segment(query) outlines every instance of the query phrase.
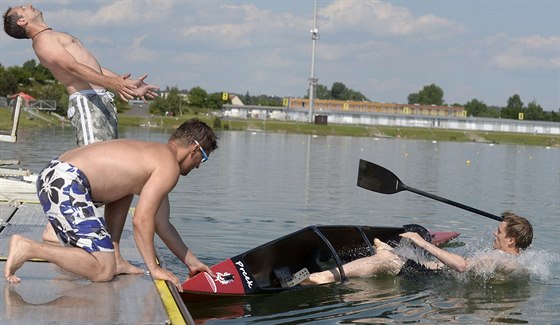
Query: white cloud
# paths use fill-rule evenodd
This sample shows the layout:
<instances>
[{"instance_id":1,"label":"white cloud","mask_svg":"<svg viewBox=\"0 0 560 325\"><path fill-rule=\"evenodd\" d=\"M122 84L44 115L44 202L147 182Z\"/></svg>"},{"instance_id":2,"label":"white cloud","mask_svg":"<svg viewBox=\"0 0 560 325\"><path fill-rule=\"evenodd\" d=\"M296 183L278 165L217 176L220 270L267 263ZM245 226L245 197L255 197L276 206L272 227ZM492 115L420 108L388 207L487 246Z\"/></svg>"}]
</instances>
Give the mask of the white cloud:
<instances>
[{"instance_id":1,"label":"white cloud","mask_svg":"<svg viewBox=\"0 0 560 325\"><path fill-rule=\"evenodd\" d=\"M120 0L111 2L103 1L100 4L95 10L90 10L91 6L74 6L80 9L62 9L46 12L44 13L45 21L51 21L55 22L60 26L71 26L73 29L78 28L85 28L89 29L93 26L102 26L129 27L148 23L152 24L157 22L166 21L176 3L172 1L161 1L151 0L141 1Z\"/></svg>"},{"instance_id":2,"label":"white cloud","mask_svg":"<svg viewBox=\"0 0 560 325\"><path fill-rule=\"evenodd\" d=\"M501 35L502 37L491 38L494 40L498 39L502 41L492 45L495 52L492 57L491 62L498 68L510 70L523 70L538 69L551 70L560 69L560 37L554 36L546 37L539 35L526 36L508 39L506 35Z\"/></svg>"},{"instance_id":3,"label":"white cloud","mask_svg":"<svg viewBox=\"0 0 560 325\"><path fill-rule=\"evenodd\" d=\"M240 48L252 46L260 46L265 45L271 42L282 42L280 35L284 36L288 29L299 21L298 18L289 13L279 13L264 9L259 9L253 4L237 5L231 4L216 7L210 5L202 9L203 12L198 12L197 17L190 17L183 19L186 26L181 29L181 34L188 39L212 43L235 48Z\"/></svg>"},{"instance_id":4,"label":"white cloud","mask_svg":"<svg viewBox=\"0 0 560 325\"><path fill-rule=\"evenodd\" d=\"M376 0L351 1L345 0L338 0L333 2L325 8L320 11L320 28L331 33L352 31L363 34L372 34L382 36L399 36L416 38L421 39L437 39L450 36L467 30L463 25L448 19L435 16L431 14L417 17L413 15L411 11L404 7L394 6L390 3L387 3Z\"/></svg>"}]
</instances>

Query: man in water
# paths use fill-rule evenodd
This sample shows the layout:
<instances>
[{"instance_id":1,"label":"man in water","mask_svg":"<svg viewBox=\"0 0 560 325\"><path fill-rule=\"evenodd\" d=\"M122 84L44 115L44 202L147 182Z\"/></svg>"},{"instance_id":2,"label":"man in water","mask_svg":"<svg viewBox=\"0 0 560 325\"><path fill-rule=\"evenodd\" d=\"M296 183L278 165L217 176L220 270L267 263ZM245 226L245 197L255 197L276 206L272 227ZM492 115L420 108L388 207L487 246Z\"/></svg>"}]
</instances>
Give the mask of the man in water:
<instances>
[{"instance_id":1,"label":"man in water","mask_svg":"<svg viewBox=\"0 0 560 325\"><path fill-rule=\"evenodd\" d=\"M152 98L158 96L154 91L160 87L143 83L147 74L135 80L130 78L130 74L118 75L106 68L102 68L92 53L88 51L78 39L68 34L52 30L43 20L42 12L38 10L31 5L8 8L4 15L4 29L7 34L17 39L31 38L33 48L41 64L48 69L66 88L70 95L69 100L68 116L76 130L76 139L78 146L101 141L118 138L117 119L117 112L113 100L113 94L106 91L106 89L114 91L125 101L132 99L137 96L145 100L145 97Z\"/></svg>"},{"instance_id":2,"label":"man in water","mask_svg":"<svg viewBox=\"0 0 560 325\"><path fill-rule=\"evenodd\" d=\"M399 274L407 262L394 253L391 246L375 238L374 243L376 247L376 254L347 263L343 267L346 277L366 277L381 274ZM509 211L502 213L503 219L494 233L495 239L492 248L511 255L518 255L531 244L533 236L532 226L528 220ZM428 242L415 232L400 233L401 238L406 238L413 242L416 246L425 250L437 258L439 262L430 262L422 263L421 267L431 270L438 270L445 266L459 272L465 272L474 264L485 262L478 259L469 259L446 251ZM338 268L326 271L314 273L306 280L304 284L320 284L340 281L340 276ZM516 266L504 265L503 268L511 270Z\"/></svg>"},{"instance_id":3,"label":"man in water","mask_svg":"<svg viewBox=\"0 0 560 325\"><path fill-rule=\"evenodd\" d=\"M66 270L96 282L110 281L117 274L143 273L141 269L132 265L119 254L119 242L133 196L139 195L132 223L135 242L153 279L169 280L181 290L179 279L171 272L157 265L154 244L154 234L158 235L172 252L188 267L191 276L202 271L214 274L206 265L199 261L185 244L169 219L170 208L168 194L176 185L180 177L188 174L207 160L210 153L217 149L217 137L208 125L194 118L184 123L175 130L166 144L132 140L111 140L80 147L68 151L52 161L38 176L37 189L40 202L62 246L36 242L19 235L12 235L9 244L9 252L4 272L7 281L13 283L21 281L14 273L29 259L42 259L53 263ZM100 204L105 204L106 218L102 217L95 207Z\"/></svg>"}]
</instances>

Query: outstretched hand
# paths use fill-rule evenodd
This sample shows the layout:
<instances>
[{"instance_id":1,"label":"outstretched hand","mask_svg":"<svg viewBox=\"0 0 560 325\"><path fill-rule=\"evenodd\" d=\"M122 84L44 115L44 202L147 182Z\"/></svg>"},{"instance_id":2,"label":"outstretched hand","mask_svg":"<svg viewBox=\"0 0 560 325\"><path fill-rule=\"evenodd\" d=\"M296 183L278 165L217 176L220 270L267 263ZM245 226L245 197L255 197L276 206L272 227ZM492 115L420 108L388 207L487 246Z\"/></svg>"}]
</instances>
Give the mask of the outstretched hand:
<instances>
[{"instance_id":1,"label":"outstretched hand","mask_svg":"<svg viewBox=\"0 0 560 325\"><path fill-rule=\"evenodd\" d=\"M160 89L159 86L148 84L147 84L143 81L147 78L148 74L144 74L143 76L135 80L132 80L135 82L136 90L136 96L140 97L144 102L147 102L146 97L152 99L159 96L158 95L155 91Z\"/></svg>"},{"instance_id":2,"label":"outstretched hand","mask_svg":"<svg viewBox=\"0 0 560 325\"><path fill-rule=\"evenodd\" d=\"M136 84L136 80L130 79L131 73L126 74L114 77L105 77L109 79L107 88L111 89L118 93L121 99L127 102L131 99L133 99L136 94L137 88Z\"/></svg>"}]
</instances>

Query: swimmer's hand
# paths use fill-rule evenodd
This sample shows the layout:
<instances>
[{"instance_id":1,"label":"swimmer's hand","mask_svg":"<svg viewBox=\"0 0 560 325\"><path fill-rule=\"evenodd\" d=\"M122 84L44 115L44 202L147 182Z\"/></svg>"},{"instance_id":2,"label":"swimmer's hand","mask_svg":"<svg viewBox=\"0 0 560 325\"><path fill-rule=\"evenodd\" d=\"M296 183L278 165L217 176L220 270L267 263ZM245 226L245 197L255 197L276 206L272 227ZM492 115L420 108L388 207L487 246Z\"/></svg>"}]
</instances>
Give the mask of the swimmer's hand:
<instances>
[{"instance_id":1,"label":"swimmer's hand","mask_svg":"<svg viewBox=\"0 0 560 325\"><path fill-rule=\"evenodd\" d=\"M409 239L415 244L420 247L422 247L422 244L426 242L418 233L414 232L405 232L407 233L402 233L401 232L400 237Z\"/></svg>"}]
</instances>

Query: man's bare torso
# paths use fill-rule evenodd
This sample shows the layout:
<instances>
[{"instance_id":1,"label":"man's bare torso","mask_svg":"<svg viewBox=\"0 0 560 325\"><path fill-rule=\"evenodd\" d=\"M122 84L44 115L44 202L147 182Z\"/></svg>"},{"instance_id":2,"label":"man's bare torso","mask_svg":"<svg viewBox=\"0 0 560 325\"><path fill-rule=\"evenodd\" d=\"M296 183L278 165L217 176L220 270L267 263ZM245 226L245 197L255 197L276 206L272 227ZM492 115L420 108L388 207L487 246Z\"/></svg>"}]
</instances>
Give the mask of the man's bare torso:
<instances>
[{"instance_id":1,"label":"man's bare torso","mask_svg":"<svg viewBox=\"0 0 560 325\"><path fill-rule=\"evenodd\" d=\"M141 194L145 185L149 182L151 190L155 190L162 194L166 194L173 189L177 182L180 174L179 166L174 153L169 145L165 144L130 140L111 140L73 149L61 155L59 159L75 166L85 174L90 184L93 200L109 203L120 199L130 194Z\"/></svg>"},{"instance_id":2,"label":"man's bare torso","mask_svg":"<svg viewBox=\"0 0 560 325\"><path fill-rule=\"evenodd\" d=\"M67 72L64 67L71 66L74 60L92 69L97 72L101 73L102 69L95 57L89 52L77 38L65 33L53 31L49 31L40 37L33 43L33 47L42 65L49 69L56 79L65 85L69 94L82 90L100 88L85 81Z\"/></svg>"}]
</instances>

